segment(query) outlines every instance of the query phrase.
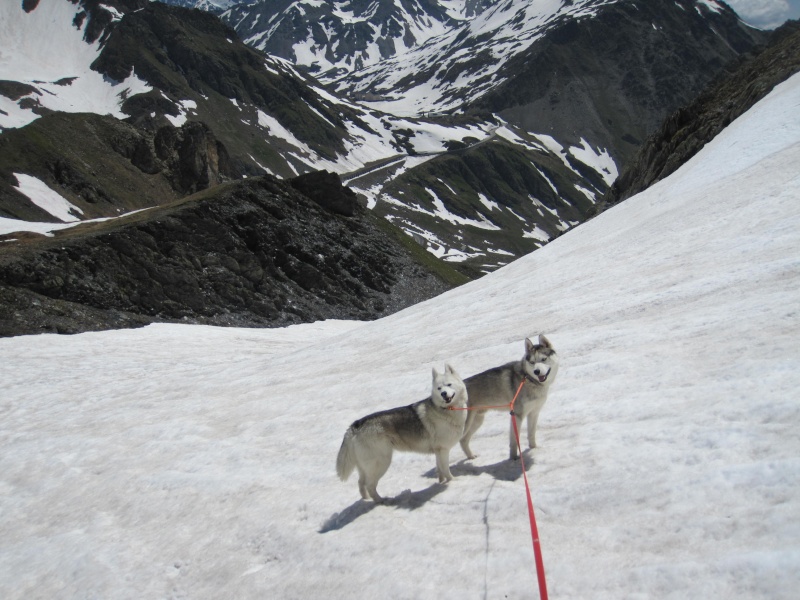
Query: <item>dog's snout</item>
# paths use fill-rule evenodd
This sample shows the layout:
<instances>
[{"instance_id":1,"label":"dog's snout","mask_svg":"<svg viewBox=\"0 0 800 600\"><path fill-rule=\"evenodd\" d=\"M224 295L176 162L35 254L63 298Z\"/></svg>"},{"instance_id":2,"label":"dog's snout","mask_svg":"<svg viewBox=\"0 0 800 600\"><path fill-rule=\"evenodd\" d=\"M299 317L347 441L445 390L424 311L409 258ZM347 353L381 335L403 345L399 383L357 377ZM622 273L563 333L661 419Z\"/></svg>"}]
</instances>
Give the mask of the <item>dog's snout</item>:
<instances>
[{"instance_id":1,"label":"dog's snout","mask_svg":"<svg viewBox=\"0 0 800 600\"><path fill-rule=\"evenodd\" d=\"M532 373L533 377L534 377L543 383L548 377L550 373L550 367L546 365L538 366L538 365L533 368Z\"/></svg>"}]
</instances>

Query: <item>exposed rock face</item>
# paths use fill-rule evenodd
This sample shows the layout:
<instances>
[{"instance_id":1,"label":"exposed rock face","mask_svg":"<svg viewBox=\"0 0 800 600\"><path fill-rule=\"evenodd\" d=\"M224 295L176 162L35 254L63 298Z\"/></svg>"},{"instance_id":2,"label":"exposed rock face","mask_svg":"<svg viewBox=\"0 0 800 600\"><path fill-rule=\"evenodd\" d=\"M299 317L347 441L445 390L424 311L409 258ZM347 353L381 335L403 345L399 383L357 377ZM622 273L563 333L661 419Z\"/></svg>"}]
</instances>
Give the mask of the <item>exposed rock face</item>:
<instances>
[{"instance_id":1,"label":"exposed rock face","mask_svg":"<svg viewBox=\"0 0 800 600\"><path fill-rule=\"evenodd\" d=\"M146 173L148 168L168 172L174 189L183 194L196 192L237 176L224 145L218 141L206 125L199 122L188 122L180 128L162 127L157 130L152 140L152 154L150 139L143 139L136 148L131 160Z\"/></svg>"},{"instance_id":2,"label":"exposed rock face","mask_svg":"<svg viewBox=\"0 0 800 600\"><path fill-rule=\"evenodd\" d=\"M52 216L36 206L13 188L18 184L13 173L23 173L35 176L80 209L87 218L105 216L158 205L234 178L238 176L225 147L203 122L188 122L177 128L169 124L152 129L135 127L107 116L80 114L52 113L35 121L25 128L5 132L0 138L0 215L25 220L52 221Z\"/></svg>"},{"instance_id":3,"label":"exposed rock face","mask_svg":"<svg viewBox=\"0 0 800 600\"><path fill-rule=\"evenodd\" d=\"M625 166L645 140L671 112L693 99L727 64L767 41L767 33L745 26L727 6L714 10L693 0L657 1L630 0L601 7L594 18L566 20L555 25L548 35L508 62L501 71L507 80L473 104L472 108L487 109L526 129L551 134L563 144L577 145L583 137L594 145L608 149L618 165Z\"/></svg>"},{"instance_id":4,"label":"exposed rock face","mask_svg":"<svg viewBox=\"0 0 800 600\"><path fill-rule=\"evenodd\" d=\"M268 176L220 186L166 206L109 222L87 224L59 234L53 239L35 239L0 245L0 298L8 308L0 319L0 335L11 335L49 331L70 332L169 321L246 326L277 326L330 318L373 319L446 291L451 286L419 264L404 246L385 231L385 225L361 208L351 217L340 216L305 197L289 185Z\"/></svg>"},{"instance_id":5,"label":"exposed rock face","mask_svg":"<svg viewBox=\"0 0 800 600\"><path fill-rule=\"evenodd\" d=\"M712 85L694 101L670 115L658 131L647 140L630 168L623 172L604 199L603 206L616 203L636 194L676 171L735 119L764 97L778 84L800 70L800 22L793 20L774 32L769 46L752 58L744 61Z\"/></svg>"}]
</instances>

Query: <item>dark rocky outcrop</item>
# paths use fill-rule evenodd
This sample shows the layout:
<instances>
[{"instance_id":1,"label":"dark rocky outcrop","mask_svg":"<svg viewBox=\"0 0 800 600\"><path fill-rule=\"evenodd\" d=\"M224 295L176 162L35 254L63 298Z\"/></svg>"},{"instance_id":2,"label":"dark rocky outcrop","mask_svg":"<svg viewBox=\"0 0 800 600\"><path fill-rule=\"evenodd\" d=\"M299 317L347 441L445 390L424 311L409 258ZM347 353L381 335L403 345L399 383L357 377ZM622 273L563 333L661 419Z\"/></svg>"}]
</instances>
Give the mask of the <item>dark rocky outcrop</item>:
<instances>
[{"instance_id":1,"label":"dark rocky outcrop","mask_svg":"<svg viewBox=\"0 0 800 600\"><path fill-rule=\"evenodd\" d=\"M649 137L630 167L622 173L604 199L600 209L619 202L640 192L676 171L733 121L769 93L775 86L800 70L800 21L791 21L774 32L768 46L755 56L740 62L717 80L694 101L671 114L656 133Z\"/></svg>"},{"instance_id":2,"label":"dark rocky outcrop","mask_svg":"<svg viewBox=\"0 0 800 600\"><path fill-rule=\"evenodd\" d=\"M359 207L356 194L349 188L342 186L341 179L337 174L326 171L318 171L298 176L290 181L291 186L312 200L335 213L346 216L353 216Z\"/></svg>"},{"instance_id":3,"label":"dark rocky outcrop","mask_svg":"<svg viewBox=\"0 0 800 600\"><path fill-rule=\"evenodd\" d=\"M331 318L374 319L447 290L456 279L445 280L447 266L437 265L442 271L433 273L431 256L362 208L349 218L332 212L296 191L292 186L269 176L218 186L171 204L110 221L84 224L58 233L54 238L28 236L0 246L0 300L4 305L0 325L0 336L53 331L66 333L167 321L244 326L278 326Z\"/></svg>"}]
</instances>

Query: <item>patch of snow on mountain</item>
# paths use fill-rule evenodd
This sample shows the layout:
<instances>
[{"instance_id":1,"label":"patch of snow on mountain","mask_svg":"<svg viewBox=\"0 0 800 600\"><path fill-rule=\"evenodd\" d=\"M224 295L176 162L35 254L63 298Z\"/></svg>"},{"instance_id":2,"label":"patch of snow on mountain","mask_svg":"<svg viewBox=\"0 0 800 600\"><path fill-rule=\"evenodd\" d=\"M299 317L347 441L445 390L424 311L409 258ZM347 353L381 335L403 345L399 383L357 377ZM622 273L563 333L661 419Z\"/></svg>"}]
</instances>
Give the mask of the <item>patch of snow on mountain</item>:
<instances>
[{"instance_id":1,"label":"patch of snow on mountain","mask_svg":"<svg viewBox=\"0 0 800 600\"><path fill-rule=\"evenodd\" d=\"M59 223L23 221L22 220L0 217L0 235L4 235L22 232L31 232L41 234L47 237L53 237L55 231L71 228L82 224L100 222L133 214L151 209L145 208L121 214L117 217L103 217L94 219L80 220L72 220L68 222Z\"/></svg>"},{"instance_id":2,"label":"patch of snow on mountain","mask_svg":"<svg viewBox=\"0 0 800 600\"><path fill-rule=\"evenodd\" d=\"M166 113L163 115L176 127L180 127L187 122L189 113L196 111L197 105L195 101L191 100L183 100L178 103L179 113L178 115L173 115ZM166 97L162 91L162 96Z\"/></svg>"},{"instance_id":3,"label":"patch of snow on mountain","mask_svg":"<svg viewBox=\"0 0 800 600\"><path fill-rule=\"evenodd\" d=\"M709 10L716 13L721 13L723 9L716 1L712 0L696 0L696 4L701 5L705 7ZM703 12L697 11L701 14Z\"/></svg>"},{"instance_id":4,"label":"patch of snow on mountain","mask_svg":"<svg viewBox=\"0 0 800 600\"><path fill-rule=\"evenodd\" d=\"M334 64L327 60L324 50L320 51L316 49L313 37L313 34L309 33L309 37L304 41L296 43L292 47L296 62L303 65L316 66L323 70L327 70L334 67Z\"/></svg>"},{"instance_id":5,"label":"patch of snow on mountain","mask_svg":"<svg viewBox=\"0 0 800 600\"><path fill-rule=\"evenodd\" d=\"M567 168L573 170L573 167L569 163L565 155L565 151L563 146L551 136L546 134L536 133L533 136L540 141L551 153L562 161Z\"/></svg>"},{"instance_id":6,"label":"patch of snow on mountain","mask_svg":"<svg viewBox=\"0 0 800 600\"><path fill-rule=\"evenodd\" d=\"M104 4L99 4L99 8L100 7L109 12L112 16L112 21L118 21L122 19L124 15L119 10L114 7Z\"/></svg>"},{"instance_id":7,"label":"patch of snow on mountain","mask_svg":"<svg viewBox=\"0 0 800 600\"><path fill-rule=\"evenodd\" d=\"M440 153L447 149L444 142L465 137L471 134L473 130L440 126L433 124L425 124L424 123L416 126L413 138L411 140L414 150L419 153Z\"/></svg>"},{"instance_id":8,"label":"patch of snow on mountain","mask_svg":"<svg viewBox=\"0 0 800 600\"><path fill-rule=\"evenodd\" d=\"M71 222L80 220L81 219L72 212L83 214L83 210L74 205L43 182L37 178L24 174L13 173L19 184L14 188L31 200L34 204L62 222Z\"/></svg>"},{"instance_id":9,"label":"patch of snow on mountain","mask_svg":"<svg viewBox=\"0 0 800 600\"><path fill-rule=\"evenodd\" d=\"M449 211L437 194L432 190L426 187L425 191L432 197L435 210L432 215L442 220L458 225L469 225L481 229L498 231L500 228L487 220L481 215L481 220L468 219L455 214Z\"/></svg>"},{"instance_id":10,"label":"patch of snow on mountain","mask_svg":"<svg viewBox=\"0 0 800 600\"><path fill-rule=\"evenodd\" d=\"M574 157L600 174L606 184L610 186L615 181L618 176L618 170L616 165L606 149L599 151L593 148L585 139L581 138L581 147L570 147L569 152Z\"/></svg>"},{"instance_id":11,"label":"patch of snow on mountain","mask_svg":"<svg viewBox=\"0 0 800 600\"><path fill-rule=\"evenodd\" d=\"M479 193L478 196L479 201L490 211L496 210L500 210L499 205L495 202L487 198L483 193Z\"/></svg>"},{"instance_id":12,"label":"patch of snow on mountain","mask_svg":"<svg viewBox=\"0 0 800 600\"><path fill-rule=\"evenodd\" d=\"M592 202L593 204L596 203L596 192L589 189L579 184L575 184L574 187L576 190L586 196L588 200Z\"/></svg>"},{"instance_id":13,"label":"patch of snow on mountain","mask_svg":"<svg viewBox=\"0 0 800 600\"><path fill-rule=\"evenodd\" d=\"M536 169L537 171L547 183L557 197L561 197L555 185L543 170L537 167ZM571 203L565 198L561 198L562 201L569 205Z\"/></svg>"},{"instance_id":14,"label":"patch of snow on mountain","mask_svg":"<svg viewBox=\"0 0 800 600\"><path fill-rule=\"evenodd\" d=\"M550 237L549 235L537 225L530 231L526 231L523 235L524 238L530 238L535 239L539 241L545 242L549 241Z\"/></svg>"},{"instance_id":15,"label":"patch of snow on mountain","mask_svg":"<svg viewBox=\"0 0 800 600\"><path fill-rule=\"evenodd\" d=\"M72 24L78 10L76 6L63 0L41 0L36 9L26 14L20 2L0 1L0 39L4 40L0 54L0 77L5 80L20 82L32 86L36 91L17 102L0 95L0 109L9 115L0 114L0 128L20 127L38 118L36 114L19 106L25 100L32 101L47 109L66 112L89 112L99 114L110 114L118 118L127 117L119 108L125 97L149 91L150 87L133 73L123 82L111 81L89 68L100 52L99 43L87 44L83 39L86 23L79 29Z\"/></svg>"}]
</instances>

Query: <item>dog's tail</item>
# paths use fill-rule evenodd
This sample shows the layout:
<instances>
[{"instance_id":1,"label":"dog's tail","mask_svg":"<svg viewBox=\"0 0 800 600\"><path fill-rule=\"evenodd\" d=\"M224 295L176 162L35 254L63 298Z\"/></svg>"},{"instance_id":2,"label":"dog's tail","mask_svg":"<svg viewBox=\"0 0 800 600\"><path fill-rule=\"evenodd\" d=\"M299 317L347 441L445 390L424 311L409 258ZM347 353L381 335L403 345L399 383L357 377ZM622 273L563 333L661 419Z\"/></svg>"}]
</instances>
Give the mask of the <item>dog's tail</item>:
<instances>
[{"instance_id":1,"label":"dog's tail","mask_svg":"<svg viewBox=\"0 0 800 600\"><path fill-rule=\"evenodd\" d=\"M354 435L351 429L348 429L345 435L337 457L336 467L337 473L342 481L346 481L352 473L356 466L356 461L354 443L355 445Z\"/></svg>"}]
</instances>

